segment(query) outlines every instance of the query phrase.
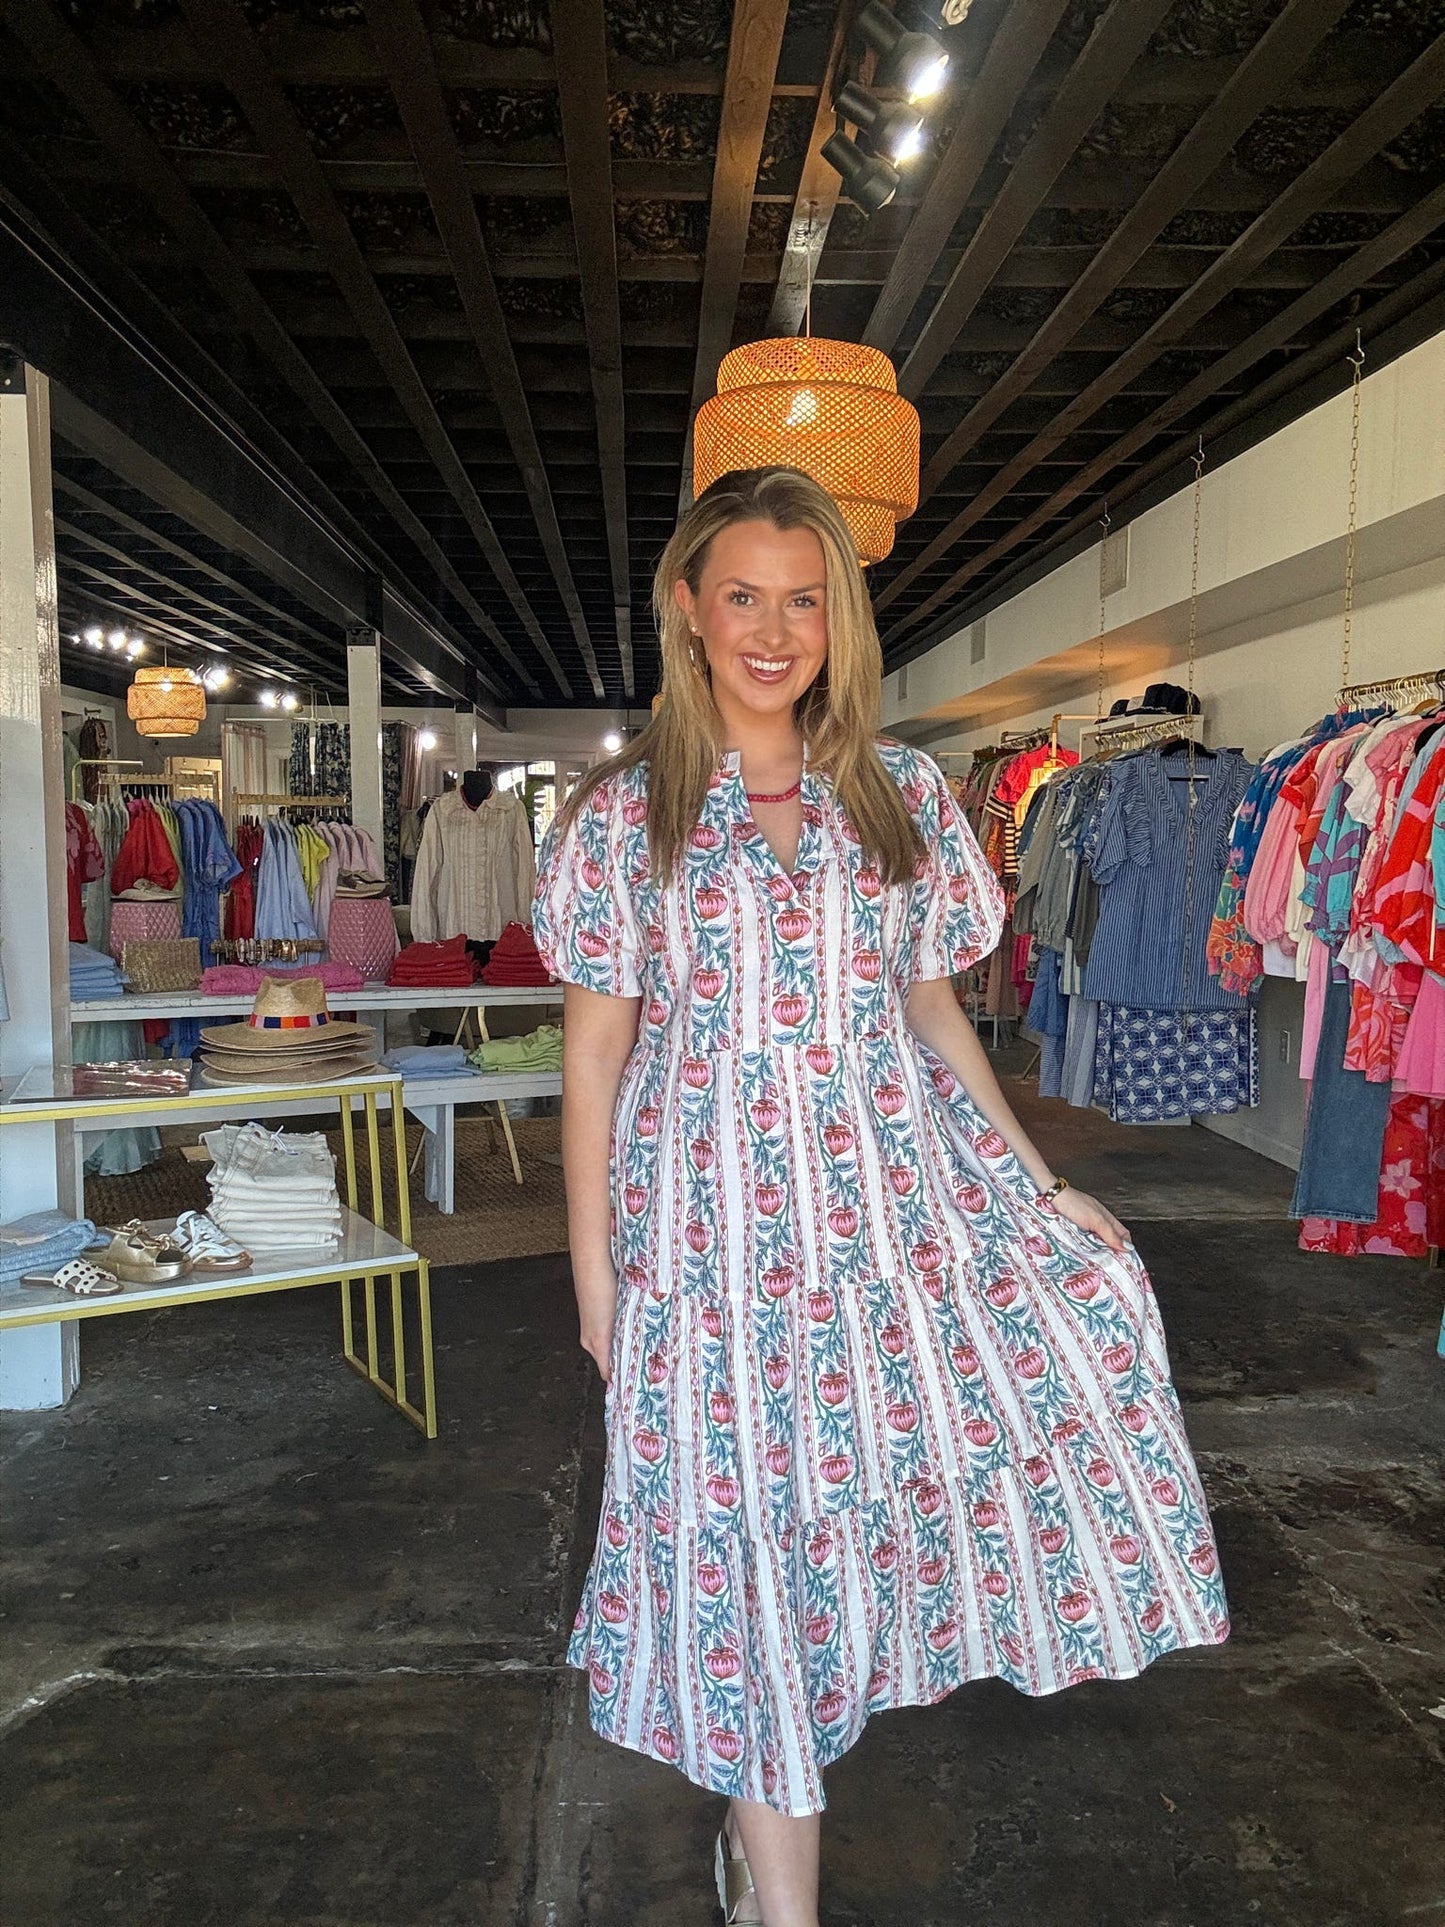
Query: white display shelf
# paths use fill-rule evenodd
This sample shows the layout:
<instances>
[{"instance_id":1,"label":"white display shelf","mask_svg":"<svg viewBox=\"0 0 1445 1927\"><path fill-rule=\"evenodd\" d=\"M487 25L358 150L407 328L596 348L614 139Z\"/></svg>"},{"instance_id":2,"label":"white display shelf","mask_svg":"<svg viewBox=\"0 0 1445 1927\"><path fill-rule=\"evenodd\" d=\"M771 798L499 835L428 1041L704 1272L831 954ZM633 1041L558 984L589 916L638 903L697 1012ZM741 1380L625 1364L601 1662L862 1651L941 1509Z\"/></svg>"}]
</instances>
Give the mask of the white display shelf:
<instances>
[{"instance_id":1,"label":"white display shelf","mask_svg":"<svg viewBox=\"0 0 1445 1927\"><path fill-rule=\"evenodd\" d=\"M120 1293L100 1298L78 1298L60 1290L11 1282L0 1285L0 1328L147 1310L383 1275L418 1265L417 1251L342 1206L342 1240L334 1252L321 1253L312 1248L267 1253L245 1272L192 1274L161 1284L126 1284ZM150 1227L159 1232L170 1228L170 1220L153 1220Z\"/></svg>"},{"instance_id":2,"label":"white display shelf","mask_svg":"<svg viewBox=\"0 0 1445 1927\"><path fill-rule=\"evenodd\" d=\"M460 1009L562 1003L564 986L559 982L551 986L492 987L482 984L461 988L368 984L357 990L327 990L328 1004L334 1015L354 1011L409 1011L419 1009ZM73 1000L70 1005L70 1023L194 1019L205 1021L249 1015L254 1003L254 992L211 997L190 991L149 994L130 994L94 1000Z\"/></svg>"}]
</instances>

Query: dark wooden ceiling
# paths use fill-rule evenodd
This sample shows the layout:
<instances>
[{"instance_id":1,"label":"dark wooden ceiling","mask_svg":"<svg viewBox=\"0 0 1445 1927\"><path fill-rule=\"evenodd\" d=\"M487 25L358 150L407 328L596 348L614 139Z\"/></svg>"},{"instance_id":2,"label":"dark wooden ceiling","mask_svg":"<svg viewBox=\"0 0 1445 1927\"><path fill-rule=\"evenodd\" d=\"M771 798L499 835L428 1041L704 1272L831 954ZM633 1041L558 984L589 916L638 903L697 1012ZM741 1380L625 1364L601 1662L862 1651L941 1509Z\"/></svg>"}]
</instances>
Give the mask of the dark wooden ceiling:
<instances>
[{"instance_id":1,"label":"dark wooden ceiling","mask_svg":"<svg viewBox=\"0 0 1445 1927\"><path fill-rule=\"evenodd\" d=\"M901 660L1092 524L1106 498L1118 522L1195 440L1264 433L1361 330L1368 344L1432 315L1445 287L1445 0L978 0L949 42L954 78L930 116L930 146L891 207L865 219L819 159L835 76L858 71L843 0L300 0L5 0L0 180L31 167L113 265L113 299L154 298L296 451L322 504L339 504L411 590L467 647L493 700L514 705L646 701L657 683L649 579L683 492L690 419L732 342L798 328L811 267L813 330L886 348L923 417L923 499L872 584L889 661ZM102 610L235 646L322 685L339 681L341 634L297 600L62 443L56 489L67 623Z\"/></svg>"}]
</instances>

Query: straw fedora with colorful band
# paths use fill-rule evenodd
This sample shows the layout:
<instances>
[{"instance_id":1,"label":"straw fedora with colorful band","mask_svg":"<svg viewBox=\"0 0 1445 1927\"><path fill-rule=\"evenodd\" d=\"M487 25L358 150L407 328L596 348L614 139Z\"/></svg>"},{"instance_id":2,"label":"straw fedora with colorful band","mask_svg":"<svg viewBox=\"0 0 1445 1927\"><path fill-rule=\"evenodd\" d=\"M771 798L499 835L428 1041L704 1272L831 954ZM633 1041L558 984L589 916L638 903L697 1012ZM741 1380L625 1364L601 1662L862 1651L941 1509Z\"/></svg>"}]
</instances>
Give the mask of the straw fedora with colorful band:
<instances>
[{"instance_id":1,"label":"straw fedora with colorful band","mask_svg":"<svg viewBox=\"0 0 1445 1927\"><path fill-rule=\"evenodd\" d=\"M201 1039L207 1045L272 1054L318 1042L358 1041L372 1036L369 1025L331 1019L324 984L319 977L263 978L257 990L251 1015L243 1022L201 1030Z\"/></svg>"}]
</instances>

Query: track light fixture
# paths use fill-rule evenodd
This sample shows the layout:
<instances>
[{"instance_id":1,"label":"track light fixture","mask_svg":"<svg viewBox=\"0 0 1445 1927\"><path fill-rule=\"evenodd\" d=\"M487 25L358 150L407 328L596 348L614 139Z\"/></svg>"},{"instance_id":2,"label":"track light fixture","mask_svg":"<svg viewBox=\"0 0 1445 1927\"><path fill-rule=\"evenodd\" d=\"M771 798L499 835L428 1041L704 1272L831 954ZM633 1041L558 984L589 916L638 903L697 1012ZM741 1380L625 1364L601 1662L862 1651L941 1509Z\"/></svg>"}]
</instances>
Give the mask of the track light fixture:
<instances>
[{"instance_id":1,"label":"track light fixture","mask_svg":"<svg viewBox=\"0 0 1445 1927\"><path fill-rule=\"evenodd\" d=\"M915 158L923 150L923 117L914 107L900 103L885 103L876 98L857 82L849 82L839 92L835 104L839 115L857 126L875 152L896 168Z\"/></svg>"},{"instance_id":2,"label":"track light fixture","mask_svg":"<svg viewBox=\"0 0 1445 1927\"><path fill-rule=\"evenodd\" d=\"M901 177L895 168L882 158L864 154L860 147L840 128L822 145L822 158L840 174L846 192L859 208L869 215L876 213L893 199L901 183Z\"/></svg>"},{"instance_id":3,"label":"track light fixture","mask_svg":"<svg viewBox=\"0 0 1445 1927\"><path fill-rule=\"evenodd\" d=\"M941 43L928 34L906 30L880 0L868 0L858 17L858 31L865 42L879 56L878 83L883 86L898 88L911 102L929 98L941 89L950 60Z\"/></svg>"}]
</instances>

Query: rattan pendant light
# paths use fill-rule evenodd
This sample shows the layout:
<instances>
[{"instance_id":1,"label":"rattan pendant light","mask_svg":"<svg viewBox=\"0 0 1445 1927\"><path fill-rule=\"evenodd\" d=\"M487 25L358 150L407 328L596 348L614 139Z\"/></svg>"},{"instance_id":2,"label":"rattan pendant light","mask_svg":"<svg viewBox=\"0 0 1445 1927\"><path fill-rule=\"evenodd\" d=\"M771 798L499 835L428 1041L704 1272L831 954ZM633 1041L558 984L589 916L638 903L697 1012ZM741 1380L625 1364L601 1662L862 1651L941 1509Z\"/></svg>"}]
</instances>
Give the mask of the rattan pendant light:
<instances>
[{"instance_id":1,"label":"rattan pendant light","mask_svg":"<svg viewBox=\"0 0 1445 1927\"><path fill-rule=\"evenodd\" d=\"M139 734L151 737L182 737L195 735L206 714L206 693L200 677L192 669L164 666L138 668L127 693L127 713Z\"/></svg>"},{"instance_id":2,"label":"rattan pendant light","mask_svg":"<svg viewBox=\"0 0 1445 1927\"><path fill-rule=\"evenodd\" d=\"M701 407L694 426L694 496L728 471L778 464L798 468L822 484L837 500L864 565L880 561L892 551L897 524L913 512L918 500L920 435L918 411L898 393L894 368L886 353L856 344L806 336L765 340L735 348L720 364L716 396Z\"/></svg>"}]
</instances>

